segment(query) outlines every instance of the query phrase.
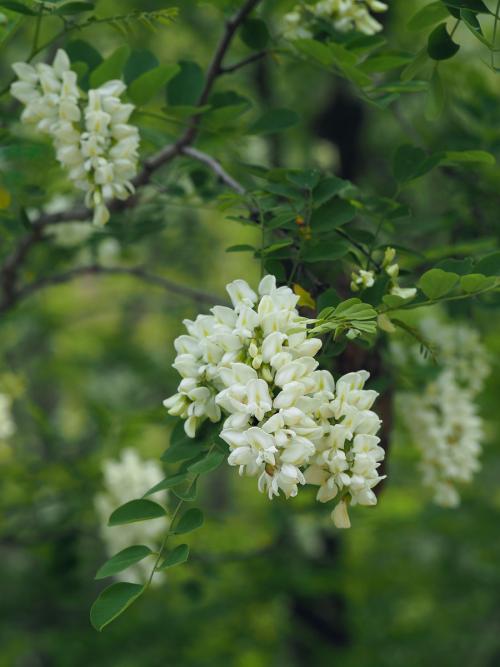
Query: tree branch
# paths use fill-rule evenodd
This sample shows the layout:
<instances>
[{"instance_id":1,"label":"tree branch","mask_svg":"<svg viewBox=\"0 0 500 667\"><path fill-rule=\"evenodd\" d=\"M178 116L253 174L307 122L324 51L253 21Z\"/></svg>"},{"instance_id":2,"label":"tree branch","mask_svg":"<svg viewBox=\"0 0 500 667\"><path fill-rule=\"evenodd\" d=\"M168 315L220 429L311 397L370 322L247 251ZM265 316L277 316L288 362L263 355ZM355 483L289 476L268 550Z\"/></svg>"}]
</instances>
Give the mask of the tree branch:
<instances>
[{"instance_id":1,"label":"tree branch","mask_svg":"<svg viewBox=\"0 0 500 667\"><path fill-rule=\"evenodd\" d=\"M226 172L220 163L211 156L195 148L187 147L183 149L182 153L195 159L208 166L219 178L222 181L229 187L239 194L243 195L246 193L246 189L237 181Z\"/></svg>"},{"instance_id":2,"label":"tree branch","mask_svg":"<svg viewBox=\"0 0 500 667\"><path fill-rule=\"evenodd\" d=\"M75 268L63 273L57 274L42 278L27 285L16 293L15 298L16 303L48 287L67 283L82 276L103 275L128 275L161 288L168 292L203 304L214 305L218 304L227 305L228 301L216 295L174 282L166 278L151 273L142 267L106 267L96 264L88 266ZM0 307L0 314L9 308L3 303Z\"/></svg>"},{"instance_id":3,"label":"tree branch","mask_svg":"<svg viewBox=\"0 0 500 667\"><path fill-rule=\"evenodd\" d=\"M220 74L227 74L232 73L236 71L265 57L270 52L267 50L262 50L247 57L231 65L225 66L220 68Z\"/></svg>"}]
</instances>

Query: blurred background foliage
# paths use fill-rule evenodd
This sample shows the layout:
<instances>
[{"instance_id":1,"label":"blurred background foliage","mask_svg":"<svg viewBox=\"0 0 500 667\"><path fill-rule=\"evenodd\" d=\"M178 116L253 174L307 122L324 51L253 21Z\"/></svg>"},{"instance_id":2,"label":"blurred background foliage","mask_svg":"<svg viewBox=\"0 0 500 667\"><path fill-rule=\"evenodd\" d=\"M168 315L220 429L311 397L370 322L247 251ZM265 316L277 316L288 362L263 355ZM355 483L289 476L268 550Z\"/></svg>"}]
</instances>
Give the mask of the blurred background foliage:
<instances>
[{"instance_id":1,"label":"blurred background foliage","mask_svg":"<svg viewBox=\"0 0 500 667\"><path fill-rule=\"evenodd\" d=\"M327 509L312 502L314 492L305 490L295 502L270 501L256 492L254 480L240 478L228 467L204 480L201 495L208 522L190 540L193 557L187 566L169 571L167 581L100 635L88 625L88 608L101 586L91 580L106 557L92 498L102 489L101 464L127 447L136 447L144 458L157 458L168 445L170 425L160 401L174 392L173 343L184 319L207 307L141 283L128 276L87 277L40 292L1 318L0 389L12 397L16 434L0 443L0 556L2 563L0 606L0 667L154 666L164 664L179 667L291 667L332 665L392 667L426 665L492 667L500 663L500 574L498 560L500 390L498 317L493 297L485 304L461 303L450 308L451 316L471 321L483 331L494 365L480 404L487 426L482 470L457 511L432 507L415 470L416 452L396 424L392 438L387 481L376 510L354 512L354 528L339 536L331 524ZM480 148L500 156L500 79L484 62L490 54L464 29L457 37L463 48L453 61L439 66L446 93L444 112L431 122L426 118L427 92L405 95L386 111L363 101L349 83L278 54L221 80L216 92L231 90L255 100L258 107L247 111L250 120L269 107L287 107L299 113L302 122L278 137L239 136L228 121L204 134L202 148L216 155L232 175L245 179L242 162L328 169L378 195L393 195L392 158L397 145L410 142L432 150ZM138 210L114 217L110 225L70 244L62 231L32 254L25 278L98 257L107 266L138 263L184 284L222 295L225 283L240 276L255 282L261 267L246 254L225 254L227 245L254 242L257 232L227 219L213 198L225 190L205 167L183 159L157 175L147 201ZM402 197L414 213L384 232L424 255L404 255L403 266L493 251L498 247L498 166L478 169L434 171L405 190ZM139 23L125 37L105 23L75 34L106 56L125 41L138 50L150 49L161 64L190 59L205 68L221 31L223 12L240 5L238 1L201 2L183 0L176 22L153 33ZM71 194L48 144L20 129L0 146L1 186L15 198L23 196L30 206L59 210ZM425 45L425 34L408 31L408 19L424 2L394 0L383 20L390 45L412 53ZM146 153L176 137L183 118L168 122L138 117ZM26 21L2 50L2 81L9 81L9 64L25 57L32 41L32 23ZM101 16L167 8L176 3L99 0ZM260 10L275 35L281 30L279 17L295 3L270 0ZM1 244L9 244L23 232L19 217L4 217ZM3 97L3 128L19 113L18 107ZM230 56L235 62L252 52L237 38Z\"/></svg>"}]
</instances>

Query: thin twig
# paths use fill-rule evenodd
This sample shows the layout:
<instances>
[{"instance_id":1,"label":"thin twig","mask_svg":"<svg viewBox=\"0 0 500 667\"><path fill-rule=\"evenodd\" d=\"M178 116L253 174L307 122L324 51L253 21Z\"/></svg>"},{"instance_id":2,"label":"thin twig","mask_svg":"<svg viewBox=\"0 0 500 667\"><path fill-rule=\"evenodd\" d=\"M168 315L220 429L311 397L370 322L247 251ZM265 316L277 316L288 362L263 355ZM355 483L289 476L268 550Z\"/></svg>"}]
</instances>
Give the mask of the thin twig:
<instances>
[{"instance_id":1,"label":"thin twig","mask_svg":"<svg viewBox=\"0 0 500 667\"><path fill-rule=\"evenodd\" d=\"M248 65L260 60L268 55L269 51L267 50L263 50L253 54L231 65L225 66L220 68L220 74L227 74L232 73Z\"/></svg>"},{"instance_id":2,"label":"thin twig","mask_svg":"<svg viewBox=\"0 0 500 667\"><path fill-rule=\"evenodd\" d=\"M246 193L246 189L237 181L226 172L220 163L211 156L193 147L187 147L182 150L182 153L193 158L206 165L229 187L239 194L243 195Z\"/></svg>"},{"instance_id":3,"label":"thin twig","mask_svg":"<svg viewBox=\"0 0 500 667\"><path fill-rule=\"evenodd\" d=\"M27 285L16 293L16 302L26 298L39 291L51 286L63 284L83 276L102 275L128 275L164 289L168 292L197 302L211 305L220 304L224 305L228 302L219 296L194 288L174 282L169 279L151 273L142 267L106 267L96 264L88 266L75 268L62 273L49 276L42 278ZM0 313L7 309L3 303L0 307Z\"/></svg>"}]
</instances>

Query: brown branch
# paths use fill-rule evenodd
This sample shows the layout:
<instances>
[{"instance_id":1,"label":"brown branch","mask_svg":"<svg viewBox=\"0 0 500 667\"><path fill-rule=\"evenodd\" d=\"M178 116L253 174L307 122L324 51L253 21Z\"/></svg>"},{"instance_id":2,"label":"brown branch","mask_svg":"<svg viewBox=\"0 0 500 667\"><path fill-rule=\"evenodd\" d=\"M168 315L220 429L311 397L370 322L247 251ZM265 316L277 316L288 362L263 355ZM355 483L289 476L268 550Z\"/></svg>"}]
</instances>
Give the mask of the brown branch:
<instances>
[{"instance_id":1,"label":"brown branch","mask_svg":"<svg viewBox=\"0 0 500 667\"><path fill-rule=\"evenodd\" d=\"M231 65L225 66L220 68L220 74L227 74L232 73L248 65L258 61L265 57L269 54L269 50L262 50L247 57Z\"/></svg>"},{"instance_id":2,"label":"brown branch","mask_svg":"<svg viewBox=\"0 0 500 667\"><path fill-rule=\"evenodd\" d=\"M194 288L176 283L166 278L151 273L142 267L106 267L96 264L88 266L75 268L63 273L53 275L42 278L27 285L16 293L16 302L26 298L37 292L54 285L64 284L82 276L103 275L128 275L161 288L168 292L203 304L214 305L218 304L227 305L227 301L219 296ZM4 311L6 307L0 306L0 314Z\"/></svg>"},{"instance_id":3,"label":"brown branch","mask_svg":"<svg viewBox=\"0 0 500 667\"><path fill-rule=\"evenodd\" d=\"M0 280L3 290L3 299L0 305L0 313L4 312L14 305L24 290L17 288L18 277L23 264L32 248L44 239L44 230L49 224L86 220L90 217L90 211L81 205L65 212L41 215L32 225L32 229L8 258L0 272ZM224 32L208 69L204 87L197 103L197 107L203 106L208 99L217 77L224 73L222 62L238 28L261 0L247 0L242 6L226 23ZM146 160L142 169L132 181L136 190L150 183L154 172L174 159L183 154L185 149L191 145L198 135L200 114L196 113L192 117L186 130L174 143L164 148ZM108 205L110 212L119 212L135 206L138 200L138 194L126 200L112 200ZM218 174L224 182L234 189L236 183L215 160L208 161L209 156L205 156L204 161L213 169L215 165Z\"/></svg>"}]
</instances>

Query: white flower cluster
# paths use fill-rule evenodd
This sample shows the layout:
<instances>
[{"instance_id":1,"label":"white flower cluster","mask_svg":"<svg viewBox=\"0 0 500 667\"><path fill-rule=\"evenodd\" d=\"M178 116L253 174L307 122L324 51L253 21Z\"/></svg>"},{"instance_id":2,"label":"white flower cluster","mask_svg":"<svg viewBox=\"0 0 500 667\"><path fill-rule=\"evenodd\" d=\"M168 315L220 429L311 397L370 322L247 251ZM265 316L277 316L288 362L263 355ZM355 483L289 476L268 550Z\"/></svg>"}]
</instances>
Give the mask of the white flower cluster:
<instances>
[{"instance_id":1,"label":"white flower cluster","mask_svg":"<svg viewBox=\"0 0 500 667\"><path fill-rule=\"evenodd\" d=\"M156 552L168 528L169 522L167 518L161 517L152 520L111 527L107 525L110 516L115 509L130 500L139 498L163 476L161 466L155 461L142 461L135 449L127 448L122 452L119 460L105 460L102 465L104 481L104 490L95 496L94 503L101 527L100 533L110 557L130 545L144 545ZM145 583L151 571L152 564L146 558L127 570L127 574L117 574L116 578L137 583ZM167 500L165 491L150 496L159 502ZM155 576L152 583L161 583L161 577Z\"/></svg>"},{"instance_id":2,"label":"white flower cluster","mask_svg":"<svg viewBox=\"0 0 500 667\"><path fill-rule=\"evenodd\" d=\"M306 320L295 310L298 298L288 287L277 287L274 276L266 276L260 283L257 295L244 280L237 280L226 287L234 307L214 306L211 315L199 315L195 321L185 320L188 333L177 338L174 345L178 354L173 365L183 378L176 394L164 402L170 413L186 419L185 431L192 438L205 418L217 423L226 414L220 436L230 447L228 464L239 467L240 473L258 477L258 488L272 499L282 491L287 498L296 496L300 485L308 483L319 485L318 500L324 503L337 497L341 500L333 512L333 519L338 527L348 527L347 504L375 505L377 500L372 488L383 478L376 472L384 456L377 434L381 421L371 407L378 393L363 388L369 374L365 371L350 373L335 382L329 371L319 369L314 357L321 347L321 340L307 337Z\"/></svg>"},{"instance_id":3,"label":"white flower cluster","mask_svg":"<svg viewBox=\"0 0 500 667\"><path fill-rule=\"evenodd\" d=\"M13 68L18 78L11 86L11 94L26 106L20 118L23 123L34 125L38 131L49 135L53 141L58 161L67 171L75 186L86 193L85 202L88 207L94 209L94 223L103 225L108 221L110 215L105 201L114 198L127 199L134 190L131 180L137 172L139 137L138 129L127 122L135 106L122 103L120 97L126 89L125 84L118 80L108 81L97 89L89 90L86 101L77 85L76 73L70 69L71 63L65 51L59 49L51 66L42 62L34 66L21 62L13 64Z\"/></svg>"},{"instance_id":4,"label":"white flower cluster","mask_svg":"<svg viewBox=\"0 0 500 667\"><path fill-rule=\"evenodd\" d=\"M442 369L437 378L425 385L420 393L405 393L398 402L399 410L408 429L421 454L421 467L424 484L433 490L435 503L443 506L454 507L459 506L460 498L457 485L470 482L474 473L480 468L481 441L483 434L483 425L475 399L482 389L490 368L489 358L477 331L464 324L453 325L446 324L435 318L429 317L422 320L419 327L423 335L434 347ZM426 363L416 347L407 352L400 345L392 344L393 356L400 366Z\"/></svg>"},{"instance_id":5,"label":"white flower cluster","mask_svg":"<svg viewBox=\"0 0 500 667\"><path fill-rule=\"evenodd\" d=\"M476 405L470 392L459 386L452 371L446 370L439 375L435 381L428 384L421 395L413 394L405 401L408 427L421 453L421 461L420 465L424 484L433 490L435 503L447 507L457 507L461 500L456 485L470 482L474 474L480 469L479 459L483 434L482 421L478 414Z\"/></svg>"},{"instance_id":6,"label":"white flower cluster","mask_svg":"<svg viewBox=\"0 0 500 667\"><path fill-rule=\"evenodd\" d=\"M0 439L6 439L12 436L16 430L16 426L13 420L11 411L12 401L8 394L0 393Z\"/></svg>"},{"instance_id":7,"label":"white flower cluster","mask_svg":"<svg viewBox=\"0 0 500 667\"><path fill-rule=\"evenodd\" d=\"M348 32L352 30L356 30L367 35L372 35L382 30L382 26L369 12L377 13L384 12L389 8L387 4L378 0L319 0L312 4L298 5L284 17L285 27L284 36L288 39L302 39L313 38L313 33L308 22L308 15L332 22L334 28L340 32Z\"/></svg>"}]
</instances>

